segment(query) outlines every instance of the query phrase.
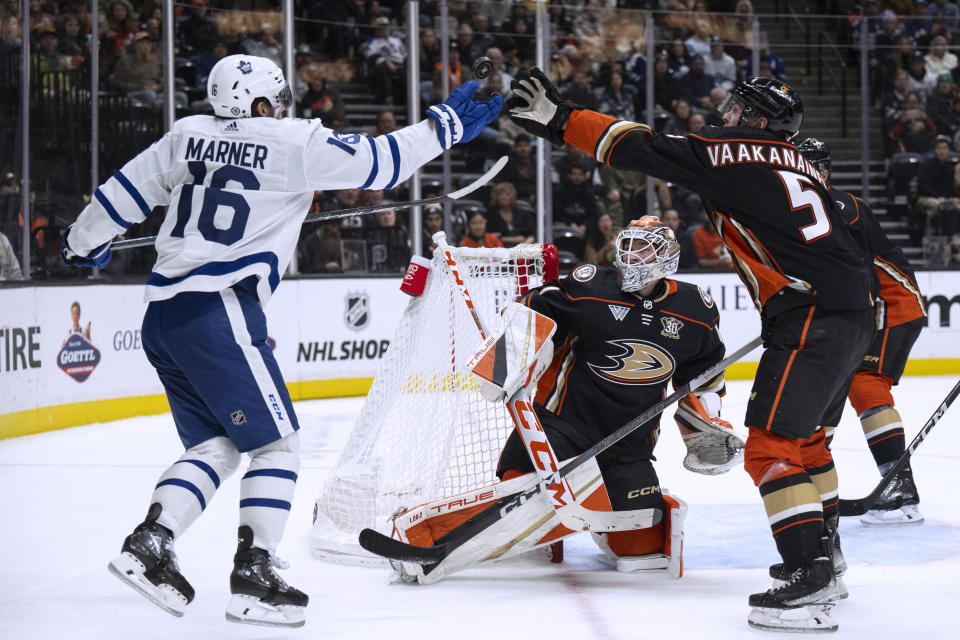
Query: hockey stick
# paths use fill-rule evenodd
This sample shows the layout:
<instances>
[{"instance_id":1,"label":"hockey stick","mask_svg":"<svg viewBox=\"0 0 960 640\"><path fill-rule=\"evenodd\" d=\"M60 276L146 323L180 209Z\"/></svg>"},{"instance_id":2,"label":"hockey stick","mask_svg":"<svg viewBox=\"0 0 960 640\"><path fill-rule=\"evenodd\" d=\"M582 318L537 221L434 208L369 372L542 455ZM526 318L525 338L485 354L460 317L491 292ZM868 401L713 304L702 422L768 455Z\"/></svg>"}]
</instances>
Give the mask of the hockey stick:
<instances>
[{"instance_id":1,"label":"hockey stick","mask_svg":"<svg viewBox=\"0 0 960 640\"><path fill-rule=\"evenodd\" d=\"M550 482L547 486L553 507L562 525L574 531L588 529L599 532L613 530L646 528L654 524L655 515L652 509L633 510L629 512L599 512L584 508L578 501L569 481L557 474L559 467L556 456L542 428L530 402L528 391L521 386L505 403L507 409L535 470L541 481ZM439 231L432 238L444 256L461 296L469 311L482 339L486 343L492 339L477 311L458 265L446 240L444 232Z\"/></svg>"},{"instance_id":2,"label":"hockey stick","mask_svg":"<svg viewBox=\"0 0 960 640\"><path fill-rule=\"evenodd\" d=\"M851 500L839 499L839 516L857 516L864 515L875 503L881 494L896 476L908 463L911 456L932 429L940 420L953 402L960 394L960 379L946 396L946 397L893 465L886 473L875 488L865 497Z\"/></svg>"},{"instance_id":3,"label":"hockey stick","mask_svg":"<svg viewBox=\"0 0 960 640\"><path fill-rule=\"evenodd\" d=\"M359 543L365 550L385 558L424 565L425 573L429 572L452 552L501 519L508 513L531 497L546 489L549 481L542 481L528 490L505 496L480 513L456 527L437 540L435 546L423 547L407 544L371 529L364 529L359 536ZM665 409L715 377L762 344L762 338L757 337L699 375L590 448L561 469L557 475L563 477L651 420Z\"/></svg>"},{"instance_id":4,"label":"hockey stick","mask_svg":"<svg viewBox=\"0 0 960 640\"><path fill-rule=\"evenodd\" d=\"M307 215L302 223L325 221L375 213L380 211L400 209L458 200L483 187L499 174L508 161L508 156L501 156L489 170L472 183L460 189L444 195L404 202L383 203L375 205L370 205L324 212L314 212ZM116 241L111 244L111 250L121 250L152 245L156 242L157 236L145 237Z\"/></svg>"}]
</instances>

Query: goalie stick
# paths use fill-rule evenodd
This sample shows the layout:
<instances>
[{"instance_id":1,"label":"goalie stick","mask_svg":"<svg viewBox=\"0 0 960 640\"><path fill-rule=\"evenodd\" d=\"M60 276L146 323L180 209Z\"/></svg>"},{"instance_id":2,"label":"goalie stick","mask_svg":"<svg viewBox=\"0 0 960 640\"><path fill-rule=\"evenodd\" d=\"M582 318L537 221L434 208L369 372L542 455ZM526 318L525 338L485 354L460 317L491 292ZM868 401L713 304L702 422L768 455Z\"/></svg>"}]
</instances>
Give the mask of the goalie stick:
<instances>
[{"instance_id":1,"label":"goalie stick","mask_svg":"<svg viewBox=\"0 0 960 640\"><path fill-rule=\"evenodd\" d=\"M540 425L525 388L521 388L504 402L535 470L541 481L548 483L545 488L549 493L552 505L561 523L567 528L575 531L587 529L598 532L646 528L654 525L658 515L653 509L646 509L617 512L601 512L587 509L580 504L569 482L558 474L559 466L556 456ZM481 351L493 340L480 317L443 232L439 231L432 237L443 255L461 295L484 342Z\"/></svg>"},{"instance_id":2,"label":"goalie stick","mask_svg":"<svg viewBox=\"0 0 960 640\"><path fill-rule=\"evenodd\" d=\"M323 212L314 212L307 215L302 223L307 223L325 221L375 213L380 211L413 207L458 200L483 187L499 174L508 161L508 156L501 156L489 170L472 183L458 190L440 196L398 203L384 203ZM124 240L114 241L111 245L111 250L121 250L152 245L156 242L157 236L149 236Z\"/></svg>"},{"instance_id":3,"label":"goalie stick","mask_svg":"<svg viewBox=\"0 0 960 640\"><path fill-rule=\"evenodd\" d=\"M851 500L839 499L839 516L857 516L864 515L875 503L886 488L894 478L908 463L911 456L932 429L940 420L950 406L960 393L960 379L954 386L911 442L895 463L886 473L875 488L865 497Z\"/></svg>"},{"instance_id":4,"label":"goalie stick","mask_svg":"<svg viewBox=\"0 0 960 640\"><path fill-rule=\"evenodd\" d=\"M435 546L423 547L408 544L368 528L361 531L358 542L365 550L389 559L422 564L427 574L453 551L501 519L508 513L532 496L546 489L550 480L543 480L529 489L503 497L486 509L453 529L437 540ZM762 344L762 338L758 336L669 395L571 461L556 474L563 477L634 431L668 407L707 382Z\"/></svg>"}]
</instances>

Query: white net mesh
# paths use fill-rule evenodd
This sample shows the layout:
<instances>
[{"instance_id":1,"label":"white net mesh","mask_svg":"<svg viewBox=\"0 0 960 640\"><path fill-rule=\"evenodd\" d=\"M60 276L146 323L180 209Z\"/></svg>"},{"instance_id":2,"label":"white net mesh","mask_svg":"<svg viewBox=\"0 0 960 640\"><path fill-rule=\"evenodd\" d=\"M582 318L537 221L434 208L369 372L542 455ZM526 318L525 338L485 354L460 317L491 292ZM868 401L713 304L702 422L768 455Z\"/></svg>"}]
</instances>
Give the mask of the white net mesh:
<instances>
[{"instance_id":1,"label":"white net mesh","mask_svg":"<svg viewBox=\"0 0 960 640\"><path fill-rule=\"evenodd\" d=\"M336 465L320 491L311 542L314 555L323 559L348 564L381 564L382 560L365 553L357 543L357 535L365 526L389 533L391 516L401 507L408 508L494 482L498 456L513 424L503 404L486 402L479 393L479 386L464 366L483 342L447 264L437 253L423 295L409 302L354 428ZM521 245L512 249L453 249L453 253L468 290L488 333L499 330L501 308L544 280L541 245Z\"/></svg>"}]
</instances>

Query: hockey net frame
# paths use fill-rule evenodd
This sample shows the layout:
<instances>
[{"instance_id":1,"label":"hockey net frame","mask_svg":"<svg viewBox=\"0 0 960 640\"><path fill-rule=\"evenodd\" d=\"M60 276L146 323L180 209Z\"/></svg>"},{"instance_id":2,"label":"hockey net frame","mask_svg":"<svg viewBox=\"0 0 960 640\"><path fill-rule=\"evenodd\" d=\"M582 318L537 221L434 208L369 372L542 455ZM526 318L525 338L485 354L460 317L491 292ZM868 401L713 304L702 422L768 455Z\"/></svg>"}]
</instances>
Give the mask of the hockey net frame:
<instances>
[{"instance_id":1,"label":"hockey net frame","mask_svg":"<svg viewBox=\"0 0 960 640\"><path fill-rule=\"evenodd\" d=\"M387 562L364 551L356 541L360 530L369 527L390 535L392 517L397 511L496 482L495 471L500 452L514 425L504 404L486 402L466 365L483 341L441 252L436 251L423 295L410 300L343 451L322 487L315 504L311 546L314 557L338 564L381 566ZM557 277L557 249L552 245L528 244L509 248L453 248L453 254L475 306L490 334L496 334L501 327L500 312L504 306L529 290Z\"/></svg>"}]
</instances>

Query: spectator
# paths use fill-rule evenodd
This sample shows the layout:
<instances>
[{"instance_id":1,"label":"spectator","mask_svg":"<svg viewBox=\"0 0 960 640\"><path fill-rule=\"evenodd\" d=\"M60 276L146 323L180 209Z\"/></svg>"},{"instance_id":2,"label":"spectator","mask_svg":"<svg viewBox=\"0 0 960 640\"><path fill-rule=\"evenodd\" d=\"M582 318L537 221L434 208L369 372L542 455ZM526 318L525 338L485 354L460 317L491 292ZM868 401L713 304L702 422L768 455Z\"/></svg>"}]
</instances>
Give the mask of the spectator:
<instances>
[{"instance_id":1,"label":"spectator","mask_svg":"<svg viewBox=\"0 0 960 640\"><path fill-rule=\"evenodd\" d=\"M921 105L925 105L926 97L932 89L936 82L936 77L926 69L926 61L924 56L920 53L916 52L911 60L908 72L908 90L917 93L921 103Z\"/></svg>"},{"instance_id":2,"label":"spectator","mask_svg":"<svg viewBox=\"0 0 960 640\"><path fill-rule=\"evenodd\" d=\"M363 236L371 246L371 270L396 272L406 268L410 258L409 241L409 235L405 226L398 222L396 212L393 208L376 212L376 227L363 229Z\"/></svg>"},{"instance_id":3,"label":"spectator","mask_svg":"<svg viewBox=\"0 0 960 640\"><path fill-rule=\"evenodd\" d=\"M566 225L572 228L582 235L586 233L586 225L589 220L599 214L599 207L595 193L589 180L590 168L586 163L578 163L571 166L567 174L561 178L560 183L555 189L553 194L554 224Z\"/></svg>"},{"instance_id":4,"label":"spectator","mask_svg":"<svg viewBox=\"0 0 960 640\"><path fill-rule=\"evenodd\" d=\"M341 247L341 230L343 225L338 221L317 225L315 229L309 230L305 227L298 246L299 270L304 273L339 273L343 271L343 259Z\"/></svg>"},{"instance_id":5,"label":"spectator","mask_svg":"<svg viewBox=\"0 0 960 640\"><path fill-rule=\"evenodd\" d=\"M708 125L713 126L724 126L719 111L719 106L728 95L728 91L721 86L717 86L710 91L709 98L709 107L705 108L699 106L693 110L699 112L703 115Z\"/></svg>"},{"instance_id":6,"label":"spectator","mask_svg":"<svg viewBox=\"0 0 960 640\"><path fill-rule=\"evenodd\" d=\"M709 53L704 59L704 73L713 78L715 85L722 86L727 89L732 89L737 80L737 65L733 58L728 54L724 52L724 44L722 39L718 36L713 36L711 40Z\"/></svg>"},{"instance_id":7,"label":"spectator","mask_svg":"<svg viewBox=\"0 0 960 640\"><path fill-rule=\"evenodd\" d=\"M526 200L530 200L535 196L536 174L536 168L532 154L532 147L530 137L525 133L521 133L516 137L513 151L510 155L508 163L503 171L503 179L511 183L515 186L519 197Z\"/></svg>"},{"instance_id":8,"label":"spectator","mask_svg":"<svg viewBox=\"0 0 960 640\"><path fill-rule=\"evenodd\" d=\"M696 200L699 210L697 215L700 225L693 232L693 242L700 267L709 269L724 270L732 270L732 260L720 236L715 230L707 212L698 196ZM689 200L693 200L692 196Z\"/></svg>"},{"instance_id":9,"label":"spectator","mask_svg":"<svg viewBox=\"0 0 960 640\"><path fill-rule=\"evenodd\" d=\"M14 249L6 235L0 232L0 281L9 280L23 280L24 278L19 264L18 257L15 253Z\"/></svg>"},{"instance_id":10,"label":"spectator","mask_svg":"<svg viewBox=\"0 0 960 640\"><path fill-rule=\"evenodd\" d=\"M937 36L932 40L929 53L925 57L925 67L927 71L934 76L938 76L942 73L949 73L955 69L958 61L957 56L947 50L947 39L943 36Z\"/></svg>"},{"instance_id":11,"label":"spectator","mask_svg":"<svg viewBox=\"0 0 960 640\"><path fill-rule=\"evenodd\" d=\"M420 81L430 81L435 65L441 61L442 54L440 42L434 29L422 29L420 36Z\"/></svg>"},{"instance_id":12,"label":"spectator","mask_svg":"<svg viewBox=\"0 0 960 640\"><path fill-rule=\"evenodd\" d=\"M394 114L391 110L385 110L378 113L376 128L373 134L375 136L385 135L396 131L397 127L396 118Z\"/></svg>"},{"instance_id":13,"label":"spectator","mask_svg":"<svg viewBox=\"0 0 960 640\"><path fill-rule=\"evenodd\" d=\"M458 87L467 81L473 79L472 73L467 65L461 63L458 45L456 42L451 42L448 49L448 65L449 83L450 89ZM438 62L434 69L433 84L433 94L432 98L434 102L440 102L442 99L442 63Z\"/></svg>"},{"instance_id":14,"label":"spectator","mask_svg":"<svg viewBox=\"0 0 960 640\"><path fill-rule=\"evenodd\" d=\"M905 19L903 33L913 39L917 38L920 35L929 31L931 25L931 21L927 13L927 4L926 0L913 0L912 13Z\"/></svg>"},{"instance_id":15,"label":"spectator","mask_svg":"<svg viewBox=\"0 0 960 640\"><path fill-rule=\"evenodd\" d=\"M767 45L760 49L760 53L761 65L764 61L769 64L771 77L779 81L786 81L787 76L784 62L777 54L771 51Z\"/></svg>"},{"instance_id":16,"label":"spectator","mask_svg":"<svg viewBox=\"0 0 960 640\"><path fill-rule=\"evenodd\" d=\"M926 153L930 148L935 137L936 127L934 123L922 109L917 93L910 92L904 102L900 117L890 132L890 137L894 142L896 151L904 151Z\"/></svg>"},{"instance_id":17,"label":"spectator","mask_svg":"<svg viewBox=\"0 0 960 640\"><path fill-rule=\"evenodd\" d=\"M950 235L960 229L957 224L957 216L960 211L960 180L960 171L950 159L949 139L940 135L935 141L933 147L933 157L923 162L918 169L918 189L917 210L921 215L926 235Z\"/></svg>"},{"instance_id":18,"label":"spectator","mask_svg":"<svg viewBox=\"0 0 960 640\"><path fill-rule=\"evenodd\" d=\"M874 46L870 52L871 84L874 92L878 93L882 88L884 83L889 81L896 66L896 58L897 54L896 43L900 32L899 23L895 14L888 10L883 12L881 31L876 35Z\"/></svg>"},{"instance_id":19,"label":"spectator","mask_svg":"<svg viewBox=\"0 0 960 640\"><path fill-rule=\"evenodd\" d=\"M490 47L486 49L485 55L491 60L493 67L489 77L478 81L481 88L487 87L490 81L495 75L500 74L501 87L500 91L506 101L511 92L510 85L514 77L503 68L503 55L501 50L497 47Z\"/></svg>"},{"instance_id":20,"label":"spectator","mask_svg":"<svg viewBox=\"0 0 960 640\"><path fill-rule=\"evenodd\" d=\"M708 24L706 20L700 19L696 23L694 32L684 43L689 54L693 57L706 57L710 52L710 47L711 41Z\"/></svg>"},{"instance_id":21,"label":"spectator","mask_svg":"<svg viewBox=\"0 0 960 640\"><path fill-rule=\"evenodd\" d=\"M79 67L86 58L88 54L85 34L81 36L80 29L81 27L79 19L73 14L66 14L63 19L62 24L62 33L59 39L59 52L63 55L73 58L73 67Z\"/></svg>"},{"instance_id":22,"label":"spectator","mask_svg":"<svg viewBox=\"0 0 960 640\"><path fill-rule=\"evenodd\" d=\"M42 26L34 33L37 41L36 52L33 57L37 65L37 69L41 74L43 85L47 87L52 87L57 83L50 74L74 68L73 60L68 56L61 54L58 49L59 40L56 30L50 26Z\"/></svg>"},{"instance_id":23,"label":"spectator","mask_svg":"<svg viewBox=\"0 0 960 640\"><path fill-rule=\"evenodd\" d=\"M943 251L943 257L941 265L951 269L960 269L960 233L955 233L949 238L949 242L945 243Z\"/></svg>"},{"instance_id":24,"label":"spectator","mask_svg":"<svg viewBox=\"0 0 960 640\"><path fill-rule=\"evenodd\" d=\"M462 23L457 28L456 37L460 58L464 65L470 66L475 59L483 54L485 48L482 44L475 41L473 37L473 30L470 24Z\"/></svg>"},{"instance_id":25,"label":"spectator","mask_svg":"<svg viewBox=\"0 0 960 640\"><path fill-rule=\"evenodd\" d=\"M886 147L888 156L895 152L889 133L902 115L903 106L909 92L908 87L908 74L904 69L895 73L892 89L884 94L881 103L881 113L883 120L883 132L887 142Z\"/></svg>"},{"instance_id":26,"label":"spectator","mask_svg":"<svg viewBox=\"0 0 960 640\"><path fill-rule=\"evenodd\" d=\"M699 268L699 263L695 246L691 234L684 230L680 229L680 216L676 209L669 208L663 211L661 218L664 223L672 229L680 245L681 249L678 266L683 270Z\"/></svg>"},{"instance_id":27,"label":"spectator","mask_svg":"<svg viewBox=\"0 0 960 640\"><path fill-rule=\"evenodd\" d=\"M460 240L460 246L472 248L480 248L484 247L489 248L504 247L501 241L496 235L487 232L487 219L485 214L479 210L475 210L470 212L467 225L467 234Z\"/></svg>"},{"instance_id":28,"label":"spectator","mask_svg":"<svg viewBox=\"0 0 960 640\"><path fill-rule=\"evenodd\" d=\"M491 231L499 236L502 245L509 248L524 243L533 243L536 231L535 221L530 213L517 208L517 190L511 182L499 182L492 187L488 212Z\"/></svg>"},{"instance_id":29,"label":"spectator","mask_svg":"<svg viewBox=\"0 0 960 640\"><path fill-rule=\"evenodd\" d=\"M584 257L584 261L594 263L600 266L611 266L616 249L615 243L617 234L610 215L606 213L602 213L593 220L587 230Z\"/></svg>"},{"instance_id":30,"label":"spectator","mask_svg":"<svg viewBox=\"0 0 960 640\"><path fill-rule=\"evenodd\" d=\"M308 74L314 72L317 68L313 61L313 53L309 45L305 44L300 44L295 48L294 67L296 71L293 76L292 91L294 101L298 103L301 102L309 87L307 78Z\"/></svg>"},{"instance_id":31,"label":"spectator","mask_svg":"<svg viewBox=\"0 0 960 640\"><path fill-rule=\"evenodd\" d=\"M662 133L666 134L683 136L690 132L690 119L692 112L690 103L685 99L681 98L675 102L674 107L671 111L671 118L663 128Z\"/></svg>"},{"instance_id":32,"label":"spectator","mask_svg":"<svg viewBox=\"0 0 960 640\"><path fill-rule=\"evenodd\" d=\"M956 4L942 0L934 0L933 3L928 4L927 13L931 18L939 18L951 33L957 32L960 27L960 13Z\"/></svg>"},{"instance_id":33,"label":"spectator","mask_svg":"<svg viewBox=\"0 0 960 640\"><path fill-rule=\"evenodd\" d=\"M689 71L692 60L682 40L676 38L672 43L670 52L667 58L667 64L670 74L674 79L678 79L686 75Z\"/></svg>"},{"instance_id":34,"label":"spectator","mask_svg":"<svg viewBox=\"0 0 960 640\"><path fill-rule=\"evenodd\" d=\"M589 85L589 78L586 72L579 70L574 72L572 82L561 92L561 96L566 100L582 106L587 109L593 110L597 110L598 104L596 97Z\"/></svg>"},{"instance_id":35,"label":"spectator","mask_svg":"<svg viewBox=\"0 0 960 640\"><path fill-rule=\"evenodd\" d=\"M609 83L601 95L599 102L599 111L621 120L636 121L635 105L637 90L633 85L624 85L622 73L615 72L611 74Z\"/></svg>"},{"instance_id":36,"label":"spectator","mask_svg":"<svg viewBox=\"0 0 960 640\"><path fill-rule=\"evenodd\" d=\"M374 36L363 45L363 52L373 83L375 101L381 104L403 104L405 89L405 63L407 52L404 44L398 37L390 33L390 23L388 18L381 16L374 20Z\"/></svg>"},{"instance_id":37,"label":"spectator","mask_svg":"<svg viewBox=\"0 0 960 640\"><path fill-rule=\"evenodd\" d=\"M674 102L683 95L683 94L676 80L670 74L666 57L660 56L656 59L654 66L654 101L656 106L665 110L671 108ZM642 111L646 105L645 84L643 90L638 96L639 109Z\"/></svg>"},{"instance_id":38,"label":"spectator","mask_svg":"<svg viewBox=\"0 0 960 640\"><path fill-rule=\"evenodd\" d=\"M438 246L433 240L433 235L443 229L444 224L443 213L443 207L439 204L432 204L426 206L423 210L422 235L422 255L428 258L432 258L434 249Z\"/></svg>"},{"instance_id":39,"label":"spectator","mask_svg":"<svg viewBox=\"0 0 960 640\"><path fill-rule=\"evenodd\" d=\"M473 34L473 41L479 49L481 51L485 52L492 47L494 47L496 42L489 32L489 18L483 13L476 13L472 16L470 24ZM490 58L488 53L483 54Z\"/></svg>"},{"instance_id":40,"label":"spectator","mask_svg":"<svg viewBox=\"0 0 960 640\"><path fill-rule=\"evenodd\" d=\"M105 27L101 32L101 50L102 56L100 62L102 69L109 70L124 52L127 46L132 43L133 38L139 29L132 15L131 6L127 0L113 0L108 7Z\"/></svg>"},{"instance_id":41,"label":"spectator","mask_svg":"<svg viewBox=\"0 0 960 640\"><path fill-rule=\"evenodd\" d=\"M951 134L954 127L954 103L956 99L956 89L951 74L947 72L943 72L938 76L935 88L928 98L926 109L927 114L936 126L937 133L945 135Z\"/></svg>"},{"instance_id":42,"label":"spectator","mask_svg":"<svg viewBox=\"0 0 960 640\"><path fill-rule=\"evenodd\" d=\"M702 114L696 113L692 113L688 121L688 127L689 133L696 133L700 131L706 124L705 118Z\"/></svg>"},{"instance_id":43,"label":"spectator","mask_svg":"<svg viewBox=\"0 0 960 640\"><path fill-rule=\"evenodd\" d=\"M229 52L226 39L221 36L216 36L213 41L211 49L198 55L193 58L195 77L195 88L202 91L204 95L206 94L207 82L210 72L215 64L228 55Z\"/></svg>"},{"instance_id":44,"label":"spectator","mask_svg":"<svg viewBox=\"0 0 960 640\"><path fill-rule=\"evenodd\" d=\"M297 105L298 116L306 118L322 118L326 124L326 117L331 111L344 112L344 103L339 90L328 85L320 67L312 64L306 71L305 78L308 84L308 89Z\"/></svg>"},{"instance_id":45,"label":"spectator","mask_svg":"<svg viewBox=\"0 0 960 640\"><path fill-rule=\"evenodd\" d=\"M193 56L207 51L212 47L214 39L217 35L216 26L207 14L206 0L190 0L189 15L180 22L176 31L179 35L181 55Z\"/></svg>"},{"instance_id":46,"label":"spectator","mask_svg":"<svg viewBox=\"0 0 960 640\"><path fill-rule=\"evenodd\" d=\"M162 94L163 70L161 62L157 56L147 34L141 31L135 36L131 51L126 53L118 60L111 77L111 83L117 89L126 93L133 102L140 103L158 108L162 107Z\"/></svg>"},{"instance_id":47,"label":"spectator","mask_svg":"<svg viewBox=\"0 0 960 640\"><path fill-rule=\"evenodd\" d=\"M679 87L684 95L689 99L691 103L706 109L711 108L710 93L715 86L713 78L705 73L705 68L704 59L698 55L693 58L690 72L678 81Z\"/></svg>"},{"instance_id":48,"label":"spectator","mask_svg":"<svg viewBox=\"0 0 960 640\"><path fill-rule=\"evenodd\" d=\"M551 174L551 181L554 183L559 181L561 177L567 175L571 167L575 166L582 167L588 167L588 172L587 179L592 182L594 173L594 162L591 156L581 151L571 144L567 143L562 147L564 154L553 163L553 170Z\"/></svg>"},{"instance_id":49,"label":"spectator","mask_svg":"<svg viewBox=\"0 0 960 640\"><path fill-rule=\"evenodd\" d=\"M251 36L244 40L242 46L245 53L252 55L268 58L282 68L283 66L281 46L277 39L276 34L269 24L265 23L261 25L258 37Z\"/></svg>"}]
</instances>

